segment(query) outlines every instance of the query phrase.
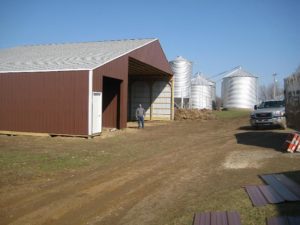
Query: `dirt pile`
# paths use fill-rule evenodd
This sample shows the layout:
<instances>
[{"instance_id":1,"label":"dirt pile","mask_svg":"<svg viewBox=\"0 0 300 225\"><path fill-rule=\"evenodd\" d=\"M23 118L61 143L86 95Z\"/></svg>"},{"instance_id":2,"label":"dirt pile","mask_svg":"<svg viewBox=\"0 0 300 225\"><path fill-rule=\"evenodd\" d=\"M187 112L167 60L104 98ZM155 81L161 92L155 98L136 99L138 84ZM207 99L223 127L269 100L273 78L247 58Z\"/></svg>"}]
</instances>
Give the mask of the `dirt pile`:
<instances>
[{"instance_id":1,"label":"dirt pile","mask_svg":"<svg viewBox=\"0 0 300 225\"><path fill-rule=\"evenodd\" d=\"M214 113L210 110L204 109L176 109L174 119L177 120L212 120L216 119L216 117Z\"/></svg>"}]
</instances>

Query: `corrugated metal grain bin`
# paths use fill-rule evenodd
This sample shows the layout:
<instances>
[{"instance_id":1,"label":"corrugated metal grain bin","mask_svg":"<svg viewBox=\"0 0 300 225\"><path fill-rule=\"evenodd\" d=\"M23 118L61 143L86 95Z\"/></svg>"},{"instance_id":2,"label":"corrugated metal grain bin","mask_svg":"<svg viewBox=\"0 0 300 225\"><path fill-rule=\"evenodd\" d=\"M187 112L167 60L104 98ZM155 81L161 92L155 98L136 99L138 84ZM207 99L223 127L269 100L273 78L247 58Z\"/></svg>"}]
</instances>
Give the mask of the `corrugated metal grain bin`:
<instances>
[{"instance_id":1,"label":"corrugated metal grain bin","mask_svg":"<svg viewBox=\"0 0 300 225\"><path fill-rule=\"evenodd\" d=\"M245 71L239 66L229 72L223 77L222 84L222 90L223 108L234 108L249 109L253 109L254 105L256 105L258 100L258 78L250 73Z\"/></svg>"},{"instance_id":2,"label":"corrugated metal grain bin","mask_svg":"<svg viewBox=\"0 0 300 225\"><path fill-rule=\"evenodd\" d=\"M191 62L184 58L180 56L177 57L177 58L169 62L172 70L174 74L174 98L175 102L178 106L183 107L188 106L188 104L190 96L190 84L192 76L192 62Z\"/></svg>"},{"instance_id":3,"label":"corrugated metal grain bin","mask_svg":"<svg viewBox=\"0 0 300 225\"><path fill-rule=\"evenodd\" d=\"M204 76L200 74L196 74L196 75L191 81L191 96L190 100L191 104L191 108L202 109L212 109L212 101L213 103L212 94L213 90L212 86L212 82L211 82L204 77Z\"/></svg>"}]
</instances>

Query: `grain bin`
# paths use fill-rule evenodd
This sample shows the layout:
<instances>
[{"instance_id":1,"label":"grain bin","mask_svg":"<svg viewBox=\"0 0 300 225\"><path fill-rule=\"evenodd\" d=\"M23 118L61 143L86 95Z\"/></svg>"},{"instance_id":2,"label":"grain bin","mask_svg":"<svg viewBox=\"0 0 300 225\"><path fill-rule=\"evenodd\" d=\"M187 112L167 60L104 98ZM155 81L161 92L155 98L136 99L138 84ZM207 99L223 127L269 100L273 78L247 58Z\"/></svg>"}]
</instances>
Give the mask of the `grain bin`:
<instances>
[{"instance_id":1,"label":"grain bin","mask_svg":"<svg viewBox=\"0 0 300 225\"><path fill-rule=\"evenodd\" d=\"M205 78L202 74L198 73L197 73L195 77L191 80L191 94L190 103L192 108L201 109L212 109L212 82Z\"/></svg>"},{"instance_id":2,"label":"grain bin","mask_svg":"<svg viewBox=\"0 0 300 225\"><path fill-rule=\"evenodd\" d=\"M213 81L209 79L207 79L209 83L211 90L212 106L213 109L216 109L216 82Z\"/></svg>"},{"instance_id":3,"label":"grain bin","mask_svg":"<svg viewBox=\"0 0 300 225\"><path fill-rule=\"evenodd\" d=\"M223 77L222 84L222 90L223 108L234 108L249 109L253 109L254 105L257 104L258 94L258 78L255 76L243 70L241 66L239 66L230 71Z\"/></svg>"},{"instance_id":4,"label":"grain bin","mask_svg":"<svg viewBox=\"0 0 300 225\"><path fill-rule=\"evenodd\" d=\"M180 56L179 55L176 59L169 62L172 70L174 74L174 100L177 105L183 108L184 107L188 106L189 102L190 94L190 83L192 75L192 63L186 59Z\"/></svg>"}]
</instances>

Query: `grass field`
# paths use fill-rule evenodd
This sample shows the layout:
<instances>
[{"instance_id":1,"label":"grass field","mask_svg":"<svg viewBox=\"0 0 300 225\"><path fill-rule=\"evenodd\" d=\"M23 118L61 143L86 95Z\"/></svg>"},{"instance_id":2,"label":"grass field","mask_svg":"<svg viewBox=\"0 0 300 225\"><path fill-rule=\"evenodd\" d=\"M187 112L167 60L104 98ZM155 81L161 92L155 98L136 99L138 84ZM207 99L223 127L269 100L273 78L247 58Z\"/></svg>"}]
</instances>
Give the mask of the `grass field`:
<instances>
[{"instance_id":1,"label":"grass field","mask_svg":"<svg viewBox=\"0 0 300 225\"><path fill-rule=\"evenodd\" d=\"M251 111L250 110L236 109L230 109L232 110L215 111L216 116L220 119L235 119L241 117L245 117L249 116Z\"/></svg>"}]
</instances>

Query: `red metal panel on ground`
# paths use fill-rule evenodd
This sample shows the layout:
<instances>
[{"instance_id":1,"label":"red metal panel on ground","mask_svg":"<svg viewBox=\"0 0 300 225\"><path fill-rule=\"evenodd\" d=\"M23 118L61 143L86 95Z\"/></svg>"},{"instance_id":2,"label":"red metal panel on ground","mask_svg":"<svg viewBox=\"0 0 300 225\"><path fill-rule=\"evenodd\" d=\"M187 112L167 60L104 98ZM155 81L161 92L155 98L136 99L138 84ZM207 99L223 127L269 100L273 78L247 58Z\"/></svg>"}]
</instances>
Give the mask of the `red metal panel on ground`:
<instances>
[{"instance_id":1,"label":"red metal panel on ground","mask_svg":"<svg viewBox=\"0 0 300 225\"><path fill-rule=\"evenodd\" d=\"M300 223L300 216L279 216L277 217L268 218L267 220L267 225L299 225Z\"/></svg>"},{"instance_id":2,"label":"red metal panel on ground","mask_svg":"<svg viewBox=\"0 0 300 225\"><path fill-rule=\"evenodd\" d=\"M194 218L193 225L241 225L240 215L236 212L203 212L205 213L201 213L195 214Z\"/></svg>"},{"instance_id":3,"label":"red metal panel on ground","mask_svg":"<svg viewBox=\"0 0 300 225\"><path fill-rule=\"evenodd\" d=\"M211 225L228 225L227 216L226 212L212 212L211 215Z\"/></svg>"},{"instance_id":4,"label":"red metal panel on ground","mask_svg":"<svg viewBox=\"0 0 300 225\"><path fill-rule=\"evenodd\" d=\"M88 71L65 71L63 72L42 72L14 73L0 74L0 130L59 134L87 135L88 129Z\"/></svg>"},{"instance_id":5,"label":"red metal panel on ground","mask_svg":"<svg viewBox=\"0 0 300 225\"><path fill-rule=\"evenodd\" d=\"M288 221L286 217L271 217L273 218L268 218L267 221L267 225L289 225Z\"/></svg>"},{"instance_id":6,"label":"red metal panel on ground","mask_svg":"<svg viewBox=\"0 0 300 225\"><path fill-rule=\"evenodd\" d=\"M240 216L237 212L227 212L228 222L229 225L241 225L241 221Z\"/></svg>"},{"instance_id":7,"label":"red metal panel on ground","mask_svg":"<svg viewBox=\"0 0 300 225\"><path fill-rule=\"evenodd\" d=\"M249 186L245 186L245 188L254 206L263 206L269 203L267 201L265 198L258 187L259 186L250 185Z\"/></svg>"},{"instance_id":8,"label":"red metal panel on ground","mask_svg":"<svg viewBox=\"0 0 300 225\"><path fill-rule=\"evenodd\" d=\"M193 225L210 225L210 221L211 217L209 212L203 212L205 213L195 214L194 219Z\"/></svg>"},{"instance_id":9,"label":"red metal panel on ground","mask_svg":"<svg viewBox=\"0 0 300 225\"><path fill-rule=\"evenodd\" d=\"M280 203L285 201L271 186L267 185L259 185L258 187L263 194L265 198L268 202L273 204Z\"/></svg>"},{"instance_id":10,"label":"red metal panel on ground","mask_svg":"<svg viewBox=\"0 0 300 225\"><path fill-rule=\"evenodd\" d=\"M300 225L300 216L290 216L288 217L289 225Z\"/></svg>"},{"instance_id":11,"label":"red metal panel on ground","mask_svg":"<svg viewBox=\"0 0 300 225\"><path fill-rule=\"evenodd\" d=\"M300 185L293 181L283 174L274 174L274 177L278 180L284 185L291 191L295 194L300 198Z\"/></svg>"},{"instance_id":12,"label":"red metal panel on ground","mask_svg":"<svg viewBox=\"0 0 300 225\"><path fill-rule=\"evenodd\" d=\"M293 193L278 180L277 180L275 176L271 175L261 175L262 179L267 183L272 186L273 189L278 193L287 201L299 201L300 199L299 197L298 197Z\"/></svg>"}]
</instances>

